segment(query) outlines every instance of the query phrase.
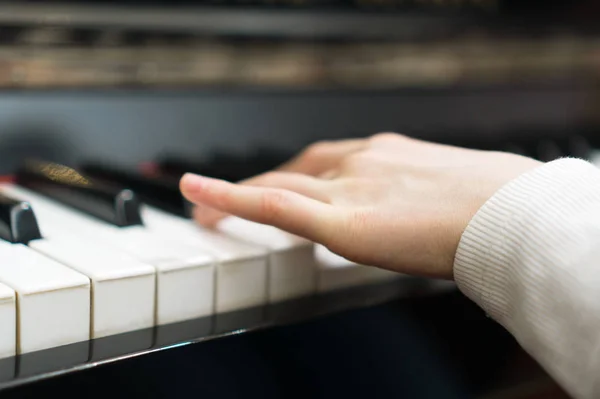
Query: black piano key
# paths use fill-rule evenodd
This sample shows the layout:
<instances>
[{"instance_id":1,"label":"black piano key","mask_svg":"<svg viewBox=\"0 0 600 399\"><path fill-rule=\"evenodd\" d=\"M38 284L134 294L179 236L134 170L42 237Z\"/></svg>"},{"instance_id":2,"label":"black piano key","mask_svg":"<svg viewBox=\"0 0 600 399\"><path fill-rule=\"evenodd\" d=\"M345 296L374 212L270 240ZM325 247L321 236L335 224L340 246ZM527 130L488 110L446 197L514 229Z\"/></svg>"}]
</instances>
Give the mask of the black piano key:
<instances>
[{"instance_id":1,"label":"black piano key","mask_svg":"<svg viewBox=\"0 0 600 399\"><path fill-rule=\"evenodd\" d=\"M524 132L523 137L511 140L511 144L518 147L521 154L535 159L541 161L548 161L559 153L560 149L550 140L542 136L528 135Z\"/></svg>"},{"instance_id":2,"label":"black piano key","mask_svg":"<svg viewBox=\"0 0 600 399\"><path fill-rule=\"evenodd\" d=\"M140 202L137 195L131 190L116 186L103 183L83 175L74 169L59 164L34 160L28 160L18 169L15 178L17 184L95 217L115 225L123 227L143 224L140 212Z\"/></svg>"},{"instance_id":3,"label":"black piano key","mask_svg":"<svg viewBox=\"0 0 600 399\"><path fill-rule=\"evenodd\" d=\"M35 214L30 204L27 202L19 200L0 194L0 239L15 243L27 244L31 241L42 238Z\"/></svg>"},{"instance_id":4,"label":"black piano key","mask_svg":"<svg viewBox=\"0 0 600 399\"><path fill-rule=\"evenodd\" d=\"M208 167L212 170L212 177L218 178L234 182L247 179L263 172L264 171L260 166L254 154L236 154L220 152L214 152L211 156L207 163Z\"/></svg>"},{"instance_id":5,"label":"black piano key","mask_svg":"<svg viewBox=\"0 0 600 399\"><path fill-rule=\"evenodd\" d=\"M541 139L537 145L536 158L544 162L549 162L560 158L564 156L563 151L555 139Z\"/></svg>"},{"instance_id":6,"label":"black piano key","mask_svg":"<svg viewBox=\"0 0 600 399\"><path fill-rule=\"evenodd\" d=\"M254 153L254 157L257 161L261 168L265 168L270 169L277 167L293 158L296 154L291 151L280 149L276 149L269 147L259 147Z\"/></svg>"},{"instance_id":7,"label":"black piano key","mask_svg":"<svg viewBox=\"0 0 600 399\"><path fill-rule=\"evenodd\" d=\"M508 142L501 146L500 150L502 151L511 153L524 156L528 156L529 155L523 146L511 141L512 142Z\"/></svg>"},{"instance_id":8,"label":"black piano key","mask_svg":"<svg viewBox=\"0 0 600 399\"><path fill-rule=\"evenodd\" d=\"M158 171L161 175L168 176L175 178L179 178L186 173L203 174L209 176L205 172L207 171L207 167L201 163L193 162L173 157L165 157L157 162Z\"/></svg>"},{"instance_id":9,"label":"black piano key","mask_svg":"<svg viewBox=\"0 0 600 399\"><path fill-rule=\"evenodd\" d=\"M233 182L242 180L243 172L243 167L226 162L218 162L214 160L206 163L193 162L174 158L165 158L158 162L158 170L161 175L179 179L186 173L192 173Z\"/></svg>"},{"instance_id":10,"label":"black piano key","mask_svg":"<svg viewBox=\"0 0 600 399\"><path fill-rule=\"evenodd\" d=\"M98 163L89 163L81 166L79 170L98 181L128 188L135 192L139 197L141 201L163 210L180 216L187 217L191 216L192 205L183 197L179 188L179 183L178 179L163 177L147 177L138 173L119 168Z\"/></svg>"},{"instance_id":11,"label":"black piano key","mask_svg":"<svg viewBox=\"0 0 600 399\"><path fill-rule=\"evenodd\" d=\"M593 149L591 144L588 139L581 135L575 134L568 137L565 151L569 156L578 158L583 159L589 159Z\"/></svg>"},{"instance_id":12,"label":"black piano key","mask_svg":"<svg viewBox=\"0 0 600 399\"><path fill-rule=\"evenodd\" d=\"M247 178L270 171L279 167L293 158L296 154L292 152L266 147L259 147L247 157L246 162L248 167L244 178Z\"/></svg>"},{"instance_id":13,"label":"black piano key","mask_svg":"<svg viewBox=\"0 0 600 399\"><path fill-rule=\"evenodd\" d=\"M276 168L293 157L295 155L290 152L268 147L259 147L251 152L242 154L220 151L214 151L208 159L202 163L185 160L174 157L166 157L157 162L159 173L177 178L188 172L220 179L232 182L241 181Z\"/></svg>"}]
</instances>

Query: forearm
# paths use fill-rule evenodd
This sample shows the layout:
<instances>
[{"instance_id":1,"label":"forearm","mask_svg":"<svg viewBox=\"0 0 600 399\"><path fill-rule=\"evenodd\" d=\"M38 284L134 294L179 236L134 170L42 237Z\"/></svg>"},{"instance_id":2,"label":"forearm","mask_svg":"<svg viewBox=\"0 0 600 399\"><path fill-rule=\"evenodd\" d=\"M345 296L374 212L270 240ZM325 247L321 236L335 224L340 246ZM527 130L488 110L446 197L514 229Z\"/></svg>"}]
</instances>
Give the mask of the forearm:
<instances>
[{"instance_id":1,"label":"forearm","mask_svg":"<svg viewBox=\"0 0 600 399\"><path fill-rule=\"evenodd\" d=\"M529 352L575 397L589 398L600 396L600 170L585 162L576 160L560 160L545 165L516 179L500 190L480 209L463 234L455 259L454 271L457 284L463 292L514 335L524 348Z\"/></svg>"}]
</instances>

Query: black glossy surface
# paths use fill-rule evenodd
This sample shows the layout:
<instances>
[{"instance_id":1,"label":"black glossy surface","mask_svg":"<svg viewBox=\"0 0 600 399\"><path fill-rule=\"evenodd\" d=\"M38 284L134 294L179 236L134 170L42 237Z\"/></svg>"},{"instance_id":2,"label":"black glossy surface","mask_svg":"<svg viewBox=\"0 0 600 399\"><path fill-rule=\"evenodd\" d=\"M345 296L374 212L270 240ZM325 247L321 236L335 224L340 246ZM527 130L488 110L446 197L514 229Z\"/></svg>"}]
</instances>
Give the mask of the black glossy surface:
<instances>
[{"instance_id":1,"label":"black glossy surface","mask_svg":"<svg viewBox=\"0 0 600 399\"><path fill-rule=\"evenodd\" d=\"M26 244L33 240L41 238L40 230L33 210L29 203L0 194L0 239L8 241L12 243L17 243Z\"/></svg>"},{"instance_id":2,"label":"black glossy surface","mask_svg":"<svg viewBox=\"0 0 600 399\"><path fill-rule=\"evenodd\" d=\"M101 183L81 175L78 171L60 164L32 160L24 163L18 170L15 176L17 184L98 218L118 226L129 226L142 224L140 212L140 203L136 195L130 190Z\"/></svg>"},{"instance_id":3,"label":"black glossy surface","mask_svg":"<svg viewBox=\"0 0 600 399\"><path fill-rule=\"evenodd\" d=\"M329 398L425 398L446 399L489 398L524 399L529 394L542 391L552 383L539 367L521 350L509 334L491 320L474 304L456 291L433 294L415 292L388 299L383 304L342 310L324 317L290 319L267 328L240 330L199 341L198 345L167 345L164 350L147 351L141 356L124 356L72 372L2 390L2 397L72 397L175 398L192 397L225 399L240 398ZM182 337L204 333L212 328L211 323L170 326ZM544 398L563 398L539 394ZM134 342L138 339L132 335L129 341Z\"/></svg>"},{"instance_id":4,"label":"black glossy surface","mask_svg":"<svg viewBox=\"0 0 600 399\"><path fill-rule=\"evenodd\" d=\"M179 189L178 180L164 177L158 177L150 178L136 172L100 163L86 163L79 168L83 173L97 180L129 189L136 193L142 201L158 208L187 218L190 214L190 203L184 199Z\"/></svg>"},{"instance_id":5,"label":"black glossy surface","mask_svg":"<svg viewBox=\"0 0 600 399\"><path fill-rule=\"evenodd\" d=\"M206 341L292 323L297 323L348 310L376 305L398 298L415 298L443 292L449 289L440 287L429 281L411 278L391 282L342 290L324 295L318 295L287 302L206 317L88 341L59 347L0 360L0 390L31 383L65 374L92 368L128 358L149 355L155 352Z\"/></svg>"}]
</instances>

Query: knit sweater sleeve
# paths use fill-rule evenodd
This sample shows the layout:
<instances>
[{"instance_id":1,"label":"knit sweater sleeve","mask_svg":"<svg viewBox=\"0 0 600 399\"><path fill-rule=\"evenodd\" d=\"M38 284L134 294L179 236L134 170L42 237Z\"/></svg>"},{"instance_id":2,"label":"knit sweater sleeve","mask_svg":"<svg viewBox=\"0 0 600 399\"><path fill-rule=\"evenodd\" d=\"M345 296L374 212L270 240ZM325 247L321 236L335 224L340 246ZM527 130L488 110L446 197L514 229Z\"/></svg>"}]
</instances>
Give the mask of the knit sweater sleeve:
<instances>
[{"instance_id":1,"label":"knit sweater sleeve","mask_svg":"<svg viewBox=\"0 0 600 399\"><path fill-rule=\"evenodd\" d=\"M528 352L575 398L600 398L600 169L585 161L574 159L561 159L543 165L515 179L502 188L484 204L464 231L456 254L454 268L455 281L462 292L485 310L490 316L507 329Z\"/></svg>"}]
</instances>

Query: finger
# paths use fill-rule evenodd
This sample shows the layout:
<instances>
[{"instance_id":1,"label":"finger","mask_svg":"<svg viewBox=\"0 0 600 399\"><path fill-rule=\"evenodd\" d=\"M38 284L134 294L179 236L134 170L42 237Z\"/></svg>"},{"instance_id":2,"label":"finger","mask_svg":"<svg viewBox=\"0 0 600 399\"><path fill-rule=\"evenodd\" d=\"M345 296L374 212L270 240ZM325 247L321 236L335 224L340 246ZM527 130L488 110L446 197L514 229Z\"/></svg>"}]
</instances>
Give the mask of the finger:
<instances>
[{"instance_id":1,"label":"finger","mask_svg":"<svg viewBox=\"0 0 600 399\"><path fill-rule=\"evenodd\" d=\"M332 180L340 176L340 172L339 168L335 168L337 169L330 169L322 173L318 176L319 179L326 180Z\"/></svg>"},{"instance_id":2,"label":"finger","mask_svg":"<svg viewBox=\"0 0 600 399\"><path fill-rule=\"evenodd\" d=\"M281 172L269 172L243 183L244 185L248 185L256 187L266 187L282 189L295 192L322 202L330 203L330 197L325 182L316 178L309 176L295 173ZM202 204L198 204L193 211L193 218L200 224L204 226L211 227L215 225L222 219L230 215Z\"/></svg>"},{"instance_id":3,"label":"finger","mask_svg":"<svg viewBox=\"0 0 600 399\"><path fill-rule=\"evenodd\" d=\"M230 215L211 207L207 206L203 204L196 204L193 209L192 214L193 219L199 224L206 227L215 227L218 223L220 221Z\"/></svg>"},{"instance_id":4,"label":"finger","mask_svg":"<svg viewBox=\"0 0 600 399\"><path fill-rule=\"evenodd\" d=\"M326 243L336 227L336 213L334 208L329 205L290 191L278 189L249 186L229 183L224 181L195 175L187 174L182 178L181 189L184 196L193 203L202 204L228 214L259 223L270 225L319 243Z\"/></svg>"},{"instance_id":5,"label":"finger","mask_svg":"<svg viewBox=\"0 0 600 399\"><path fill-rule=\"evenodd\" d=\"M366 148L368 142L364 139L349 139L330 142L322 142L311 145L303 152L289 161L279 166L275 171L287 172L317 176L335 169L342 159L348 155ZM207 226L212 226L222 219L228 216L227 213L203 204L198 204L194 210L195 220L202 225ZM261 174L238 183L248 185L252 185L262 180L265 174ZM314 198L314 195L308 195Z\"/></svg>"},{"instance_id":6,"label":"finger","mask_svg":"<svg viewBox=\"0 0 600 399\"><path fill-rule=\"evenodd\" d=\"M329 203L329 197L326 182L314 177L297 173L283 172L268 172L242 184L251 186L277 188L295 192L300 194L322 202Z\"/></svg>"},{"instance_id":7,"label":"finger","mask_svg":"<svg viewBox=\"0 0 600 399\"><path fill-rule=\"evenodd\" d=\"M276 170L300 173L313 176L317 176L331 169L335 168L340 161L346 156L364 149L367 145L367 141L363 139L351 139L337 141L316 143L310 146L300 154L289 161L276 168Z\"/></svg>"}]
</instances>

